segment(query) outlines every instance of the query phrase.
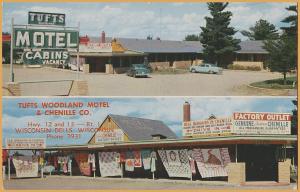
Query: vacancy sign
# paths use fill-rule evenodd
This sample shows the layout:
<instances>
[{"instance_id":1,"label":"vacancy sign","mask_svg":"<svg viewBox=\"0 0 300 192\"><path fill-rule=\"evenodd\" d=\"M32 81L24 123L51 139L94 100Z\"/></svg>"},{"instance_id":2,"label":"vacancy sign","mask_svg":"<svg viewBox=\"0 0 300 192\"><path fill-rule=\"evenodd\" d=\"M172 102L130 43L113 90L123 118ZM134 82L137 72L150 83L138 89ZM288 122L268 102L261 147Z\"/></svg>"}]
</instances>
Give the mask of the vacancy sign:
<instances>
[{"instance_id":1,"label":"vacancy sign","mask_svg":"<svg viewBox=\"0 0 300 192\"><path fill-rule=\"evenodd\" d=\"M236 134L259 134L257 135L266 134L291 134L291 114L287 113L258 113L250 112L244 113L246 112L239 113L241 112L235 112L233 115L233 132Z\"/></svg>"},{"instance_id":2,"label":"vacancy sign","mask_svg":"<svg viewBox=\"0 0 300 192\"><path fill-rule=\"evenodd\" d=\"M6 148L9 149L45 149L46 147L46 143L45 138L7 138L6 141Z\"/></svg>"}]
</instances>

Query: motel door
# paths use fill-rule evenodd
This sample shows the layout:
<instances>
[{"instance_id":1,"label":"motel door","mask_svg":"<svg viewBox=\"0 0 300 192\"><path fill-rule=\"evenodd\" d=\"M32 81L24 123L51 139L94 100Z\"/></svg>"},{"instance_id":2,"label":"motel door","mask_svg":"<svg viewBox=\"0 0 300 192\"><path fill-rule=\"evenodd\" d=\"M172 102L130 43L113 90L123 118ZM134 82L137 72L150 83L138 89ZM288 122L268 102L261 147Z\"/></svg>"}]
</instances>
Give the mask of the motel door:
<instances>
[{"instance_id":1,"label":"motel door","mask_svg":"<svg viewBox=\"0 0 300 192\"><path fill-rule=\"evenodd\" d=\"M245 162L246 164L246 181L277 181L278 179L278 164L276 158L276 146L274 145L240 145L238 150L241 152L239 158L237 159L241 162Z\"/></svg>"}]
</instances>

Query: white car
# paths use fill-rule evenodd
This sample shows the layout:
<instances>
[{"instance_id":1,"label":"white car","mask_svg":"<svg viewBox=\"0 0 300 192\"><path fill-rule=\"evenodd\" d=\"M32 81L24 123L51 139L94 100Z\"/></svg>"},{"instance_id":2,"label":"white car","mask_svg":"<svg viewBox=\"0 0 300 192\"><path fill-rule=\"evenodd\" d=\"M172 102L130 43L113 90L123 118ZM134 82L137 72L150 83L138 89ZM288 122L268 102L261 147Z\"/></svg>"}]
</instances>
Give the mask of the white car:
<instances>
[{"instance_id":1,"label":"white car","mask_svg":"<svg viewBox=\"0 0 300 192\"><path fill-rule=\"evenodd\" d=\"M197 65L193 66L190 67L190 72L195 73L199 72L200 73L204 73L217 74L221 74L223 69L213 64L204 63L204 64Z\"/></svg>"},{"instance_id":2,"label":"white car","mask_svg":"<svg viewBox=\"0 0 300 192\"><path fill-rule=\"evenodd\" d=\"M74 71L77 71L77 65L75 64L69 64L70 69ZM79 71L82 71L83 69L81 65L79 67Z\"/></svg>"}]
</instances>

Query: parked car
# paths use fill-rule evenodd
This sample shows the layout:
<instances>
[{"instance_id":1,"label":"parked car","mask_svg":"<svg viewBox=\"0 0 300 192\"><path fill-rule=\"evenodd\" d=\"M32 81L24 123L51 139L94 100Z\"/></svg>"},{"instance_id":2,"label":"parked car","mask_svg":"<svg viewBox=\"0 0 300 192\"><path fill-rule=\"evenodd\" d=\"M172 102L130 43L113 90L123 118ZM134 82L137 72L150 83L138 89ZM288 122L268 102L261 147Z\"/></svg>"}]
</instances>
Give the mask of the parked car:
<instances>
[{"instance_id":1,"label":"parked car","mask_svg":"<svg viewBox=\"0 0 300 192\"><path fill-rule=\"evenodd\" d=\"M204 63L204 64L197 65L193 66L190 67L190 72L195 73L197 72L202 73L219 74L221 74L223 69L213 64Z\"/></svg>"},{"instance_id":2,"label":"parked car","mask_svg":"<svg viewBox=\"0 0 300 192\"><path fill-rule=\"evenodd\" d=\"M74 71L77 71L77 65L75 64L69 64L70 69ZM83 71L83 67L80 65L79 67L79 71Z\"/></svg>"},{"instance_id":3,"label":"parked car","mask_svg":"<svg viewBox=\"0 0 300 192\"><path fill-rule=\"evenodd\" d=\"M143 64L133 64L127 72L127 75L133 77L146 77L148 76L150 71L149 70L147 66Z\"/></svg>"}]
</instances>

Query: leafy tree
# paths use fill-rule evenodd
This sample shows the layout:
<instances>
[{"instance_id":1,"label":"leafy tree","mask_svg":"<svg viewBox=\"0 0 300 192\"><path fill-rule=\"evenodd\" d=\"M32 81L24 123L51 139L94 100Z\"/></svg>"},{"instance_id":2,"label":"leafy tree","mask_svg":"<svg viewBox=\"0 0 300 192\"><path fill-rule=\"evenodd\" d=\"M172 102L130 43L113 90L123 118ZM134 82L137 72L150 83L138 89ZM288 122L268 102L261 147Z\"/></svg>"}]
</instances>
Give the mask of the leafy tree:
<instances>
[{"instance_id":1,"label":"leafy tree","mask_svg":"<svg viewBox=\"0 0 300 192\"><path fill-rule=\"evenodd\" d=\"M241 34L247 37L251 40L262 40L273 39L277 39L279 36L278 32L275 26L266 20L261 19L255 23L255 25L249 28L249 31L245 30L241 31Z\"/></svg>"},{"instance_id":2,"label":"leafy tree","mask_svg":"<svg viewBox=\"0 0 300 192\"><path fill-rule=\"evenodd\" d=\"M284 32L283 33L278 40L268 40L264 42L265 46L264 45L265 49L269 52L269 58L267 62L268 66L271 70L272 71L276 71L282 73L284 79L283 84L286 84L286 74L297 67L297 15L291 15L282 20L282 22L288 23L291 25L290 26L282 28ZM286 10L291 10L297 13L297 11L296 7L292 6L291 6Z\"/></svg>"},{"instance_id":3,"label":"leafy tree","mask_svg":"<svg viewBox=\"0 0 300 192\"><path fill-rule=\"evenodd\" d=\"M5 58L5 62L3 63L7 64L5 63L10 63L10 43L8 42L2 42L2 57Z\"/></svg>"},{"instance_id":4,"label":"leafy tree","mask_svg":"<svg viewBox=\"0 0 300 192\"><path fill-rule=\"evenodd\" d=\"M152 40L153 38L153 36L152 35L148 35L146 39L148 40Z\"/></svg>"},{"instance_id":5,"label":"leafy tree","mask_svg":"<svg viewBox=\"0 0 300 192\"><path fill-rule=\"evenodd\" d=\"M10 63L10 42L2 42L2 57L6 58L5 59L5 63ZM2 35L9 35L9 33L7 32L2 32Z\"/></svg>"},{"instance_id":6,"label":"leafy tree","mask_svg":"<svg viewBox=\"0 0 300 192\"><path fill-rule=\"evenodd\" d=\"M227 58L233 57L233 52L240 49L239 45L240 41L239 39L234 39L233 36L237 31L232 27L229 26L230 24L232 13L229 11L223 11L228 5L228 3L207 3L210 13L212 17L205 17L206 22L206 26L201 28L202 31L200 35L200 41L204 48L203 54L205 62L215 63L220 66L225 66L231 62Z\"/></svg>"},{"instance_id":7,"label":"leafy tree","mask_svg":"<svg viewBox=\"0 0 300 192\"><path fill-rule=\"evenodd\" d=\"M200 39L199 35L193 34L185 36L185 41L199 41Z\"/></svg>"},{"instance_id":8,"label":"leafy tree","mask_svg":"<svg viewBox=\"0 0 300 192\"><path fill-rule=\"evenodd\" d=\"M296 67L296 54L293 50L294 48L293 44L294 44L293 39L288 36L288 35L285 34L281 36L279 40L269 40L265 42L264 43L264 47L269 53L269 59L267 60L267 64L271 71L274 71L279 72L283 74L283 84L286 85L286 76L288 72L289 72Z\"/></svg>"}]
</instances>

